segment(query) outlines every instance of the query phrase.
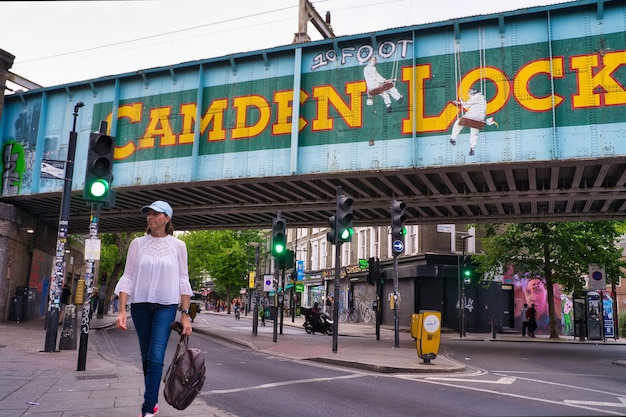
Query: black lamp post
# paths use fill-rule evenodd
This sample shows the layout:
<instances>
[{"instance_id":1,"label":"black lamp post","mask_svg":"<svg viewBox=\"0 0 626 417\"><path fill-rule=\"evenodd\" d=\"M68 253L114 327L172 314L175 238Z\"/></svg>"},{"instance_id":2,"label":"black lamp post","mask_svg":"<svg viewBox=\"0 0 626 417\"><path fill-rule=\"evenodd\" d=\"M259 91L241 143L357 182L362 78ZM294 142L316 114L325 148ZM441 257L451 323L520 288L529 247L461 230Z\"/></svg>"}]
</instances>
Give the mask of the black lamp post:
<instances>
[{"instance_id":1,"label":"black lamp post","mask_svg":"<svg viewBox=\"0 0 626 417\"><path fill-rule=\"evenodd\" d=\"M68 235L68 229L71 193L77 137L76 126L77 122L78 110L85 105L82 101L78 101L74 107L73 120L73 127L70 133L65 168L64 184L59 221L57 242L55 256L55 267L50 281L49 306L45 321L46 327L46 337L44 349L45 352L55 352L56 348L58 324L60 308L60 300L65 272L65 265L64 261L65 251Z\"/></svg>"}]
</instances>

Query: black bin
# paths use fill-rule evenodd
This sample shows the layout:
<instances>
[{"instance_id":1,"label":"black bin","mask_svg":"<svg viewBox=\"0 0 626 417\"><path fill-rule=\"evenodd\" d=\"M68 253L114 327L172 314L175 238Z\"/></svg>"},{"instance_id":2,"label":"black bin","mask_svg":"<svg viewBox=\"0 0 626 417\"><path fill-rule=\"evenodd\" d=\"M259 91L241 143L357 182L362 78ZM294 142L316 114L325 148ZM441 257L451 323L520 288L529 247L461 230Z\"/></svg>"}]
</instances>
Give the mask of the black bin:
<instances>
[{"instance_id":1,"label":"black bin","mask_svg":"<svg viewBox=\"0 0 626 417\"><path fill-rule=\"evenodd\" d=\"M22 317L23 309L23 300L22 296L16 295L11 297L9 320L10 321L18 322L23 321Z\"/></svg>"},{"instance_id":2,"label":"black bin","mask_svg":"<svg viewBox=\"0 0 626 417\"><path fill-rule=\"evenodd\" d=\"M16 296L20 296L22 298L21 309L22 307L21 316L21 321L26 321L30 319L29 312L30 312L29 307L30 298L29 295L29 287L24 286L20 286L16 288Z\"/></svg>"}]
</instances>

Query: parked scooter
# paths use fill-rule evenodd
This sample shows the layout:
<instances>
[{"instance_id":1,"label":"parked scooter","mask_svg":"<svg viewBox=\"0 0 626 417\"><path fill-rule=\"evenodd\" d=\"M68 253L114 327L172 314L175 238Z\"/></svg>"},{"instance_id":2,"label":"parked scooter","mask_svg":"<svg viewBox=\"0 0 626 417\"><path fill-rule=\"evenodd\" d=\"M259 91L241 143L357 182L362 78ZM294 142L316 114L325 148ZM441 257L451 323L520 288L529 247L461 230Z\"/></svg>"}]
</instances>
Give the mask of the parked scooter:
<instances>
[{"instance_id":1,"label":"parked scooter","mask_svg":"<svg viewBox=\"0 0 626 417\"><path fill-rule=\"evenodd\" d=\"M328 315L324 313L320 313L318 318L315 318L313 312L311 308L301 307L301 311L305 318L304 327L306 332L310 334L323 333L329 335L333 335L333 321Z\"/></svg>"}]
</instances>

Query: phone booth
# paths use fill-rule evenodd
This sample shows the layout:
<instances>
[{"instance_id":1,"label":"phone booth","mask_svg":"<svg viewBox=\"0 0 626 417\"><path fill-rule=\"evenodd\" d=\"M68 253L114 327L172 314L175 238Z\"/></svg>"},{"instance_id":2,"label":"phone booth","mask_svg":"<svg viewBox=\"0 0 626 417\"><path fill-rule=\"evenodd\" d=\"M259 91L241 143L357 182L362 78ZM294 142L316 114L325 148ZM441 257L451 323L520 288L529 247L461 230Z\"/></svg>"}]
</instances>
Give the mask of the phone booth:
<instances>
[{"instance_id":1,"label":"phone booth","mask_svg":"<svg viewBox=\"0 0 626 417\"><path fill-rule=\"evenodd\" d=\"M586 304L586 292L574 292L573 297L574 328L574 337L579 339L580 341L584 341L587 336Z\"/></svg>"},{"instance_id":2,"label":"phone booth","mask_svg":"<svg viewBox=\"0 0 626 417\"><path fill-rule=\"evenodd\" d=\"M587 331L589 340L603 340L602 307L602 299L600 293L593 291L588 291L586 295Z\"/></svg>"}]
</instances>

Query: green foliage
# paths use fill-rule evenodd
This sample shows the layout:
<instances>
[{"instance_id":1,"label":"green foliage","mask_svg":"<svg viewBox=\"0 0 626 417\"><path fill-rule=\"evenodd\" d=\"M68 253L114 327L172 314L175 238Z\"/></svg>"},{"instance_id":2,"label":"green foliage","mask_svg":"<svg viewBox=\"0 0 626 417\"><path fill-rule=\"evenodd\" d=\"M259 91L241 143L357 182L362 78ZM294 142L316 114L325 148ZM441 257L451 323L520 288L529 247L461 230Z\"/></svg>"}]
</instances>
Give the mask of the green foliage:
<instances>
[{"instance_id":1,"label":"green foliage","mask_svg":"<svg viewBox=\"0 0 626 417\"><path fill-rule=\"evenodd\" d=\"M626 338L626 313L620 313L618 317L618 319L619 337L624 338Z\"/></svg>"},{"instance_id":2,"label":"green foliage","mask_svg":"<svg viewBox=\"0 0 626 417\"><path fill-rule=\"evenodd\" d=\"M263 242L262 232L249 230L236 231L228 230L212 230L210 231L200 231L186 232L178 236L187 244L190 281L194 289L199 289L204 281L210 277L214 284L217 292L228 300L238 293L240 289L247 286L247 273L254 261L254 252L249 245L250 242Z\"/></svg>"},{"instance_id":3,"label":"green foliage","mask_svg":"<svg viewBox=\"0 0 626 417\"><path fill-rule=\"evenodd\" d=\"M562 285L566 292L582 289L584 282L582 276L588 274L588 264L604 265L608 282L619 279L622 268L626 267L626 263L621 260L621 249L616 246L617 238L622 234L623 222L606 222L575 222L497 225L484 226L485 236L481 241L484 252L473 256L478 264L478 270L490 277L498 275L511 263L517 270L527 271L551 278L557 283Z\"/></svg>"}]
</instances>

